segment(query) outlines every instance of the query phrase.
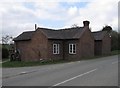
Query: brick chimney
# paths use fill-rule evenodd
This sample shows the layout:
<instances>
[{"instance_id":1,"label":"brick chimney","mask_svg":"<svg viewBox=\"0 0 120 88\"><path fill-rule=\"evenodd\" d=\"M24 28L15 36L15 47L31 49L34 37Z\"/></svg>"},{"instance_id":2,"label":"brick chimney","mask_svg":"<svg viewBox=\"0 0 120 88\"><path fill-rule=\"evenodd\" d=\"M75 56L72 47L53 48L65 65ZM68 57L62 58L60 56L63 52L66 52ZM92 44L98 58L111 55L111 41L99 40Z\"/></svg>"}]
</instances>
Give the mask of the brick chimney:
<instances>
[{"instance_id":1,"label":"brick chimney","mask_svg":"<svg viewBox=\"0 0 120 88\"><path fill-rule=\"evenodd\" d=\"M89 27L90 22L86 20L87 21L83 21L84 28L85 27Z\"/></svg>"}]
</instances>

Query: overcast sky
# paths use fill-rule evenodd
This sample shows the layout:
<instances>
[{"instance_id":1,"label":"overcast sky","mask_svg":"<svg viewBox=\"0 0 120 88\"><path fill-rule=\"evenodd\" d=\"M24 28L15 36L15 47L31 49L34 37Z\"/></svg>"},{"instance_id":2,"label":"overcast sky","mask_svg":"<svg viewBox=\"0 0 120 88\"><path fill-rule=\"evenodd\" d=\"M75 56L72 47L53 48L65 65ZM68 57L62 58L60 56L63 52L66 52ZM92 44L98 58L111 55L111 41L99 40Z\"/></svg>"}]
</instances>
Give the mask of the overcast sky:
<instances>
[{"instance_id":1,"label":"overcast sky","mask_svg":"<svg viewBox=\"0 0 120 88\"><path fill-rule=\"evenodd\" d=\"M11 35L15 37L21 33L25 31L31 31L35 30L34 28L34 24L37 24L37 26L41 27L57 29L62 28L70 27L74 24L76 24L79 26L83 26L83 21L85 20L89 20L90 22L90 26L92 29L92 31L98 31L102 29L104 27L102 26L108 25L112 26L113 30L118 30L118 0L85 0L84 2L81 0L59 0L60 1L54 0L12 0L4 0L0 2L0 24L2 24L0 28L2 29L2 33L0 34L7 35Z\"/></svg>"}]
</instances>

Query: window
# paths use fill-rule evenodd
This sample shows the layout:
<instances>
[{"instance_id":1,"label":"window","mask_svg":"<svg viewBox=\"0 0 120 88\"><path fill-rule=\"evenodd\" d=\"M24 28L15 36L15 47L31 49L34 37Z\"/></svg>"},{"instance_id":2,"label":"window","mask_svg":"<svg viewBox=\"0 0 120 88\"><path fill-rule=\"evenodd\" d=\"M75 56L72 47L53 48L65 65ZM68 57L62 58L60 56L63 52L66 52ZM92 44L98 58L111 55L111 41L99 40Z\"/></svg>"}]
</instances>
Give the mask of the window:
<instances>
[{"instance_id":1,"label":"window","mask_svg":"<svg viewBox=\"0 0 120 88\"><path fill-rule=\"evenodd\" d=\"M53 54L59 54L59 44L53 44Z\"/></svg>"},{"instance_id":2,"label":"window","mask_svg":"<svg viewBox=\"0 0 120 88\"><path fill-rule=\"evenodd\" d=\"M76 54L76 44L69 44L69 54Z\"/></svg>"}]
</instances>

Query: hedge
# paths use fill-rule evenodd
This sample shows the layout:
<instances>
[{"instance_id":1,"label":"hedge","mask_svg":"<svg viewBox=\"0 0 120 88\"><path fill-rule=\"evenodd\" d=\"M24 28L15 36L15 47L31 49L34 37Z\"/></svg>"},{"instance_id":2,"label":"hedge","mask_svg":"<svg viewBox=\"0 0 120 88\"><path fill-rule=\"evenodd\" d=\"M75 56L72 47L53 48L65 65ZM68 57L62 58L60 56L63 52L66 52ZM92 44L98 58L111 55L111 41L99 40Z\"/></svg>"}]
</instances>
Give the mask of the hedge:
<instances>
[{"instance_id":1,"label":"hedge","mask_svg":"<svg viewBox=\"0 0 120 88\"><path fill-rule=\"evenodd\" d=\"M3 47L2 48L2 59L8 58L9 56L9 52L7 48Z\"/></svg>"}]
</instances>

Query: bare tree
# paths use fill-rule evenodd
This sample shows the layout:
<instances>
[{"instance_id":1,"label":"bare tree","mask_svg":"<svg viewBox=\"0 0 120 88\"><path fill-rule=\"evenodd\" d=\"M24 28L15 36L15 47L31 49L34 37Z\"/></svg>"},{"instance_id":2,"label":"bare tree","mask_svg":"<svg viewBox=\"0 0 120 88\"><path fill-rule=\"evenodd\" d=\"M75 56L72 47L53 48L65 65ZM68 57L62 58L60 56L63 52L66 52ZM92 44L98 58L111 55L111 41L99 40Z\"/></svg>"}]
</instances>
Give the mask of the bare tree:
<instances>
[{"instance_id":1,"label":"bare tree","mask_svg":"<svg viewBox=\"0 0 120 88\"><path fill-rule=\"evenodd\" d=\"M74 24L70 27L74 28L79 27L78 24Z\"/></svg>"},{"instance_id":2,"label":"bare tree","mask_svg":"<svg viewBox=\"0 0 120 88\"><path fill-rule=\"evenodd\" d=\"M6 35L2 37L2 44L8 44L12 42L13 37L9 35Z\"/></svg>"}]
</instances>

